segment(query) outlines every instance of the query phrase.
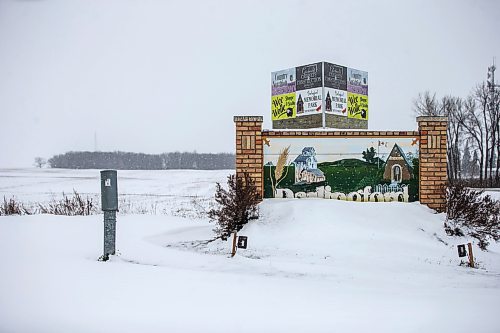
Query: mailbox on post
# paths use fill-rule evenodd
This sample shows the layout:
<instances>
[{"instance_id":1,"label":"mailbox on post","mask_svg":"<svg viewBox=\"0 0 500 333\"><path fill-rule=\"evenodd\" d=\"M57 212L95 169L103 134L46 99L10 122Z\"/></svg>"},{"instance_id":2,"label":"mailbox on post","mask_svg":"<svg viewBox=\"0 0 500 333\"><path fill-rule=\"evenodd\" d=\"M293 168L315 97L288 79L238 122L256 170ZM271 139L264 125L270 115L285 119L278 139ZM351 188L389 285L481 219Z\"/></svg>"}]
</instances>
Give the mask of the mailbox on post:
<instances>
[{"instance_id":1,"label":"mailbox on post","mask_svg":"<svg viewBox=\"0 0 500 333\"><path fill-rule=\"evenodd\" d=\"M102 170L101 173L101 205L103 211L118 211L118 202L117 179L117 170Z\"/></svg>"},{"instance_id":2,"label":"mailbox on post","mask_svg":"<svg viewBox=\"0 0 500 333\"><path fill-rule=\"evenodd\" d=\"M118 210L117 170L103 170L101 173L101 208L104 213L104 251L101 260L106 261L109 259L109 255L115 255L116 231L116 213Z\"/></svg>"}]
</instances>

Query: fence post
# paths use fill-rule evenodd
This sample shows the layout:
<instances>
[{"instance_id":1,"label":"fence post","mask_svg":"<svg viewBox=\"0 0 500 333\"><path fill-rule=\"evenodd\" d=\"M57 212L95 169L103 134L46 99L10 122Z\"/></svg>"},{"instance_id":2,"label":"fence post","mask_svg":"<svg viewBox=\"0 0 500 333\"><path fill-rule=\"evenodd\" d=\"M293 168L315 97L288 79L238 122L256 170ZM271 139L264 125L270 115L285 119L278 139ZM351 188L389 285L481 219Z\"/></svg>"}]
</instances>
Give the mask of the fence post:
<instances>
[{"instance_id":1,"label":"fence post","mask_svg":"<svg viewBox=\"0 0 500 333\"><path fill-rule=\"evenodd\" d=\"M469 241L468 246L468 251L469 263L469 267L474 268L475 264L474 266L474 261L472 245Z\"/></svg>"}]
</instances>

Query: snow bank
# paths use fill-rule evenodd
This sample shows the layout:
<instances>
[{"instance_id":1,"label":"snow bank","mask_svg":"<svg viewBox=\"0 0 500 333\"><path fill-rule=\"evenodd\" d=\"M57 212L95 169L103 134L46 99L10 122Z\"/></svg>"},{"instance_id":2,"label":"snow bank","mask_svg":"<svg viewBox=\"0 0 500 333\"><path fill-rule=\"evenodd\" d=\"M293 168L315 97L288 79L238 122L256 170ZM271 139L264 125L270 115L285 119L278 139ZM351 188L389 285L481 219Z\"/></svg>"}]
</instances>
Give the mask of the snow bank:
<instances>
[{"instance_id":1,"label":"snow bank","mask_svg":"<svg viewBox=\"0 0 500 333\"><path fill-rule=\"evenodd\" d=\"M249 236L247 250L239 250L235 258L229 258L230 242L216 241L204 246L196 241L212 238L212 224L205 220L159 215L119 215L117 229L117 255L105 263L96 261L102 253L103 215L81 217L66 217L46 215L0 217L0 332L229 332L404 332L498 332L500 322L497 312L500 302L500 245L493 244L488 253L473 247L480 269L461 267L455 246L470 240L447 237L442 230L443 216L415 203L361 203L316 199L269 199L260 204L261 218L247 225L239 234ZM209 173L197 172L174 175L166 173L163 181L169 190L156 193L173 196L190 191L212 196L215 181ZM140 179L148 176L137 171L136 192L149 193L147 179L142 188ZM44 185L31 185L33 192L42 193ZM185 190L175 193L181 175ZM190 181L194 188L186 190Z\"/></svg>"}]
</instances>

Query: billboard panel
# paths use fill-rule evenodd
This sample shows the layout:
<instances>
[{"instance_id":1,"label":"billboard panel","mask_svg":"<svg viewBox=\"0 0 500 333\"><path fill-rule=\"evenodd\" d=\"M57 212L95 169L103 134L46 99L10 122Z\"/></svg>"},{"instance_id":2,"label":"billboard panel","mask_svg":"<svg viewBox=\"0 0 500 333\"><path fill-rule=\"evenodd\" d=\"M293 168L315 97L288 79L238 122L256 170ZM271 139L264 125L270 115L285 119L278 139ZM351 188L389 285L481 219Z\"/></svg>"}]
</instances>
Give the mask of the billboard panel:
<instances>
[{"instance_id":1,"label":"billboard panel","mask_svg":"<svg viewBox=\"0 0 500 333\"><path fill-rule=\"evenodd\" d=\"M347 116L347 91L343 90L334 89L325 87L323 102L325 108L325 112L339 115L343 116Z\"/></svg>"},{"instance_id":2,"label":"billboard panel","mask_svg":"<svg viewBox=\"0 0 500 333\"><path fill-rule=\"evenodd\" d=\"M317 63L303 66L296 67L296 90L302 90L320 87L322 87L323 83L322 78L323 77L322 70L322 61Z\"/></svg>"},{"instance_id":3,"label":"billboard panel","mask_svg":"<svg viewBox=\"0 0 500 333\"><path fill-rule=\"evenodd\" d=\"M317 127L350 128L367 128L368 112L368 73L366 72L327 62L319 62L273 72L271 78L272 84L271 105L273 128L288 129L313 128ZM348 121L336 116L345 116L352 119ZM294 97L294 104L290 103ZM291 118L301 117L299 120Z\"/></svg>"},{"instance_id":4,"label":"billboard panel","mask_svg":"<svg viewBox=\"0 0 500 333\"><path fill-rule=\"evenodd\" d=\"M295 68L289 68L291 69L280 70L282 71L273 72L271 76L272 84L272 96L291 93L295 92Z\"/></svg>"},{"instance_id":5,"label":"billboard panel","mask_svg":"<svg viewBox=\"0 0 500 333\"><path fill-rule=\"evenodd\" d=\"M300 90L296 92L296 112L297 116L308 115L308 114L319 113L322 111L322 94L323 90L321 86L317 88L313 88L304 90Z\"/></svg>"},{"instance_id":6,"label":"billboard panel","mask_svg":"<svg viewBox=\"0 0 500 333\"><path fill-rule=\"evenodd\" d=\"M368 95L368 73L364 71L356 70L357 69L347 68L347 91L352 93L364 95Z\"/></svg>"},{"instance_id":7,"label":"billboard panel","mask_svg":"<svg viewBox=\"0 0 500 333\"><path fill-rule=\"evenodd\" d=\"M327 87L347 91L347 67L333 64L325 62L324 65L324 86Z\"/></svg>"},{"instance_id":8,"label":"billboard panel","mask_svg":"<svg viewBox=\"0 0 500 333\"><path fill-rule=\"evenodd\" d=\"M348 113L347 111L348 118L368 120L368 96L348 92L347 98L348 100L347 107Z\"/></svg>"},{"instance_id":9,"label":"billboard panel","mask_svg":"<svg viewBox=\"0 0 500 333\"><path fill-rule=\"evenodd\" d=\"M271 100L272 120L290 119L296 117L296 101L295 92L291 93L272 96Z\"/></svg>"}]
</instances>

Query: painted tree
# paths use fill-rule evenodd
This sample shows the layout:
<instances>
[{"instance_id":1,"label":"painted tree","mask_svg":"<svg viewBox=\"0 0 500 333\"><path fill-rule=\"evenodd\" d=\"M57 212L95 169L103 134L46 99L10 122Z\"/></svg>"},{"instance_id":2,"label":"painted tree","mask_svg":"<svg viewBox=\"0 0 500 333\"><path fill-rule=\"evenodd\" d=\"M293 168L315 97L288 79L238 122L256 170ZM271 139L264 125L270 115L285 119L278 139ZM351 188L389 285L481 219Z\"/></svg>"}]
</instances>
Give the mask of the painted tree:
<instances>
[{"instance_id":1,"label":"painted tree","mask_svg":"<svg viewBox=\"0 0 500 333\"><path fill-rule=\"evenodd\" d=\"M365 151L362 152L362 157L369 163L376 163L377 159L376 158L376 152L373 146Z\"/></svg>"}]
</instances>

